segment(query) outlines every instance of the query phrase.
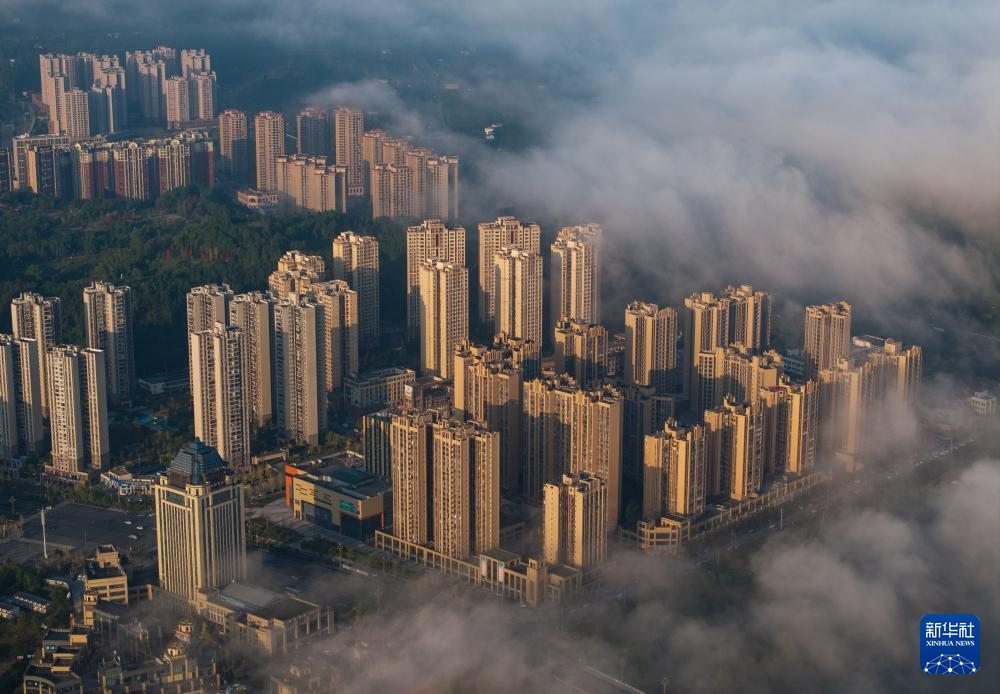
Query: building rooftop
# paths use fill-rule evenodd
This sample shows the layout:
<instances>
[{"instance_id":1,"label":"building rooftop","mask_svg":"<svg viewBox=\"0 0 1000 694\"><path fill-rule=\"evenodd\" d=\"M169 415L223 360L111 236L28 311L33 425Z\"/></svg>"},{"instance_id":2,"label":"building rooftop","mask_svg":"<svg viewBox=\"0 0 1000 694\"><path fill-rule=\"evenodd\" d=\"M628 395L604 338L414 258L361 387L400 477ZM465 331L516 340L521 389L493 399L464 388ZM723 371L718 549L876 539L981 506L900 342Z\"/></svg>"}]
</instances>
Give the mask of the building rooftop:
<instances>
[{"instance_id":1,"label":"building rooftop","mask_svg":"<svg viewBox=\"0 0 1000 694\"><path fill-rule=\"evenodd\" d=\"M273 619L284 620L293 618L315 609L314 605L287 595L279 593L257 585L243 582L235 582L220 590L211 600L235 610L247 613L266 619Z\"/></svg>"},{"instance_id":2,"label":"building rooftop","mask_svg":"<svg viewBox=\"0 0 1000 694\"><path fill-rule=\"evenodd\" d=\"M176 455L167 468L168 473L173 480L175 475L179 475L189 484L202 484L207 480L224 472L225 465L216 450L202 441L195 439L183 447Z\"/></svg>"},{"instance_id":3,"label":"building rooftop","mask_svg":"<svg viewBox=\"0 0 1000 694\"><path fill-rule=\"evenodd\" d=\"M309 475L316 483L349 497L364 500L391 491L391 482L377 478L364 468L364 458L349 451L343 451L307 465L293 466Z\"/></svg>"}]
</instances>

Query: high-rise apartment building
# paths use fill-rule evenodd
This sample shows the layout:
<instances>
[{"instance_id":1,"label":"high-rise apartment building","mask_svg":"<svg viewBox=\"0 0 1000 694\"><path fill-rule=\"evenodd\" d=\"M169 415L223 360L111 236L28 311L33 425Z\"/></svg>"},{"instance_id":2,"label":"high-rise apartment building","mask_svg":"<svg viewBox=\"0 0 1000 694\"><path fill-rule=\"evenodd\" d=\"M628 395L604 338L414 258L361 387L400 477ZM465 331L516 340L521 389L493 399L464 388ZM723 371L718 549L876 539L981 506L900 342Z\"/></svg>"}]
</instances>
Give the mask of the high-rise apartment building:
<instances>
[{"instance_id":1,"label":"high-rise apartment building","mask_svg":"<svg viewBox=\"0 0 1000 694\"><path fill-rule=\"evenodd\" d=\"M275 418L278 429L290 438L301 444L318 445L321 434L327 430L326 345L323 333L323 307L313 295L293 293L279 300L274 309L274 343L273 348L274 370Z\"/></svg>"},{"instance_id":2,"label":"high-rise apartment building","mask_svg":"<svg viewBox=\"0 0 1000 694\"><path fill-rule=\"evenodd\" d=\"M72 176L72 161L70 149L60 147L42 146L28 149L25 154L26 172L26 188L37 194L49 196L67 200L72 198L74 191Z\"/></svg>"},{"instance_id":3,"label":"high-rise apartment building","mask_svg":"<svg viewBox=\"0 0 1000 694\"><path fill-rule=\"evenodd\" d=\"M836 368L839 359L848 355L851 347L851 305L842 301L832 304L808 306L805 310L805 338L803 350L806 356L805 378L815 378L822 370Z\"/></svg>"},{"instance_id":4,"label":"high-rise apartment building","mask_svg":"<svg viewBox=\"0 0 1000 694\"><path fill-rule=\"evenodd\" d=\"M377 164L371 167L370 176L370 195L372 203L372 217L377 218L383 217L396 218L413 217L412 197L413 181L413 171L409 167L390 164Z\"/></svg>"},{"instance_id":5,"label":"high-rise apartment building","mask_svg":"<svg viewBox=\"0 0 1000 694\"><path fill-rule=\"evenodd\" d=\"M228 324L229 306L234 294L227 284L218 285L212 284L192 288L186 296L186 330L188 337L189 359L189 383L193 384L195 380L193 369L193 356L191 352L190 334L212 330L217 323Z\"/></svg>"},{"instance_id":6,"label":"high-rise apartment building","mask_svg":"<svg viewBox=\"0 0 1000 694\"><path fill-rule=\"evenodd\" d=\"M321 256L311 256L296 250L287 251L279 260L276 271L269 276L269 289L275 297L282 298L291 293L307 293L312 284L323 281L326 273L325 263Z\"/></svg>"},{"instance_id":7,"label":"high-rise apartment building","mask_svg":"<svg viewBox=\"0 0 1000 694\"><path fill-rule=\"evenodd\" d=\"M498 334L503 333L515 338L529 340L540 344L542 340L543 276L543 261L538 252L505 246L494 254L495 303L494 332Z\"/></svg>"},{"instance_id":8,"label":"high-rise apartment building","mask_svg":"<svg viewBox=\"0 0 1000 694\"><path fill-rule=\"evenodd\" d=\"M495 254L505 247L510 247L540 253L540 244L541 230L539 224L523 224L515 217L503 216L492 222L478 224L479 248L479 278L478 317L483 326L492 326L495 321L496 304L495 293Z\"/></svg>"},{"instance_id":9,"label":"high-rise apartment building","mask_svg":"<svg viewBox=\"0 0 1000 694\"><path fill-rule=\"evenodd\" d=\"M607 370L606 359L608 348L608 331L601 325L568 320L563 320L556 323L554 334L555 356L554 362L556 374L568 374L580 385L599 384L603 381Z\"/></svg>"},{"instance_id":10,"label":"high-rise apartment building","mask_svg":"<svg viewBox=\"0 0 1000 694\"><path fill-rule=\"evenodd\" d=\"M432 441L433 544L437 551L454 558L465 558L485 552L499 546L500 524L500 472L499 433L489 431L475 424L441 420L431 425Z\"/></svg>"},{"instance_id":11,"label":"high-rise apartment building","mask_svg":"<svg viewBox=\"0 0 1000 694\"><path fill-rule=\"evenodd\" d=\"M30 151L46 147L56 148L67 147L72 143L67 135L56 135L50 134L37 136L21 135L15 136L11 141L12 145L11 164L12 178L11 182L12 190L26 190L30 188L28 178L28 163Z\"/></svg>"},{"instance_id":12,"label":"high-rise apartment building","mask_svg":"<svg viewBox=\"0 0 1000 694\"><path fill-rule=\"evenodd\" d=\"M358 295L343 280L326 281L310 285L309 291L315 298L321 309L323 350L325 358L324 370L325 376L324 382L327 394L332 394L343 390L347 377L358 372L359 355Z\"/></svg>"},{"instance_id":13,"label":"high-rise apartment building","mask_svg":"<svg viewBox=\"0 0 1000 694\"><path fill-rule=\"evenodd\" d=\"M685 299L685 324L684 335L685 342L684 393L688 395L691 411L697 415L701 414L706 399L700 395L703 389L702 380L706 378L715 378L714 374L709 375L699 371L699 361L703 353L714 353L716 349L727 346L729 341L730 300L726 297L717 297L709 292L700 292L692 295Z\"/></svg>"},{"instance_id":14,"label":"high-rise apartment building","mask_svg":"<svg viewBox=\"0 0 1000 694\"><path fill-rule=\"evenodd\" d=\"M279 203L283 212L288 213L303 209L319 212L346 212L347 194L345 167L328 165L324 157L309 157L297 155L278 156L275 160L275 190L279 196Z\"/></svg>"},{"instance_id":15,"label":"high-rise apartment building","mask_svg":"<svg viewBox=\"0 0 1000 694\"><path fill-rule=\"evenodd\" d=\"M180 60L179 64L181 74L185 79L199 73L212 72L211 57L204 49L182 49L180 52Z\"/></svg>"},{"instance_id":16,"label":"high-rise apartment building","mask_svg":"<svg viewBox=\"0 0 1000 694\"><path fill-rule=\"evenodd\" d=\"M378 241L374 237L356 234L352 231L345 231L336 237L332 244L332 258L331 275L333 279L347 281L350 286L358 295L359 327L359 340L366 345L377 344L380 338L379 249Z\"/></svg>"},{"instance_id":17,"label":"high-rise apartment building","mask_svg":"<svg viewBox=\"0 0 1000 694\"><path fill-rule=\"evenodd\" d=\"M727 287L723 294L729 299L730 314L729 323L729 342L743 345L754 352L762 352L770 347L771 297L763 291L756 291L749 285L742 285L738 287Z\"/></svg>"},{"instance_id":18,"label":"high-rise apartment building","mask_svg":"<svg viewBox=\"0 0 1000 694\"><path fill-rule=\"evenodd\" d=\"M189 91L189 82L186 78L179 76L174 76L166 79L165 88L166 121L168 128L177 128L191 120L190 96Z\"/></svg>"},{"instance_id":19,"label":"high-rise apartment building","mask_svg":"<svg viewBox=\"0 0 1000 694\"><path fill-rule=\"evenodd\" d=\"M620 503L622 427L622 397L619 391L609 386L582 389L570 378L564 376L525 381L522 392L522 483L524 495L541 501L544 484L558 481L563 474L588 472L603 479L608 485L607 517L606 528L611 530L617 527Z\"/></svg>"},{"instance_id":20,"label":"high-rise apartment building","mask_svg":"<svg viewBox=\"0 0 1000 694\"><path fill-rule=\"evenodd\" d=\"M213 325L211 329L194 332L189 335L192 379L190 385L193 403L195 437L214 448L222 459L232 466L242 468L249 464L250 455L249 436L252 399L248 386L249 365L247 360L245 335L240 329L220 322Z\"/></svg>"},{"instance_id":21,"label":"high-rise apartment building","mask_svg":"<svg viewBox=\"0 0 1000 694\"><path fill-rule=\"evenodd\" d=\"M625 385L621 388L623 408L622 445L622 468L623 476L639 483L643 480L643 464L645 438L659 431L668 420L677 415L677 397L673 395L659 395L650 387Z\"/></svg>"},{"instance_id":22,"label":"high-rise apartment building","mask_svg":"<svg viewBox=\"0 0 1000 694\"><path fill-rule=\"evenodd\" d=\"M108 396L114 403L130 403L135 381L134 353L132 324L133 320L131 290L129 286L118 286L105 282L94 282L83 290L83 295L86 341L88 347L101 350L104 354Z\"/></svg>"},{"instance_id":23,"label":"high-rise apartment building","mask_svg":"<svg viewBox=\"0 0 1000 694\"><path fill-rule=\"evenodd\" d=\"M90 90L77 89L68 89L62 96L62 107L60 131L69 136L71 140L76 140L88 138L93 134L90 119Z\"/></svg>"},{"instance_id":24,"label":"high-rise apartment building","mask_svg":"<svg viewBox=\"0 0 1000 694\"><path fill-rule=\"evenodd\" d=\"M40 375L38 367L38 354L35 340L31 338L20 338L0 333L0 460L8 461L21 455L34 453L38 450L44 435L42 423Z\"/></svg>"},{"instance_id":25,"label":"high-rise apartment building","mask_svg":"<svg viewBox=\"0 0 1000 694\"><path fill-rule=\"evenodd\" d=\"M216 117L217 90L217 80L215 72L202 72L191 75L188 79L189 115L191 120L210 121Z\"/></svg>"},{"instance_id":26,"label":"high-rise apartment building","mask_svg":"<svg viewBox=\"0 0 1000 694\"><path fill-rule=\"evenodd\" d=\"M781 356L772 350L759 354L739 342L727 347L721 347L699 353L694 371L698 388L690 393L691 411L697 414L720 406L726 397L753 405L758 403L763 388L776 386L783 374L783 361Z\"/></svg>"},{"instance_id":27,"label":"high-rise apartment building","mask_svg":"<svg viewBox=\"0 0 1000 694\"><path fill-rule=\"evenodd\" d=\"M229 321L243 333L245 341L246 382L251 421L260 428L272 420L273 413L272 355L273 329L273 309L275 300L269 293L259 292L250 292L234 296L229 306Z\"/></svg>"},{"instance_id":28,"label":"high-rise apartment building","mask_svg":"<svg viewBox=\"0 0 1000 694\"><path fill-rule=\"evenodd\" d=\"M244 112L233 109L227 109L218 116L219 126L220 154L222 168L225 173L240 182L246 178L250 169L250 154L247 117Z\"/></svg>"},{"instance_id":29,"label":"high-rise apartment building","mask_svg":"<svg viewBox=\"0 0 1000 694\"><path fill-rule=\"evenodd\" d=\"M765 428L765 475L798 475L811 469L815 462L819 421L819 387L817 381L811 380L801 383L794 383L783 377L778 385L762 388L760 395L760 406L764 408Z\"/></svg>"},{"instance_id":30,"label":"high-rise apartment building","mask_svg":"<svg viewBox=\"0 0 1000 694\"><path fill-rule=\"evenodd\" d=\"M383 410L367 414L362 418L362 430L363 446L366 470L377 477L384 479L392 479L393 450L392 445L392 427L396 414L387 410Z\"/></svg>"},{"instance_id":31,"label":"high-rise apartment building","mask_svg":"<svg viewBox=\"0 0 1000 694\"><path fill-rule=\"evenodd\" d=\"M439 220L433 219L407 229L407 324L409 337L414 338L420 336L420 269L427 260L439 260L464 266L466 262L466 236L464 227L448 227Z\"/></svg>"},{"instance_id":32,"label":"high-rise apartment building","mask_svg":"<svg viewBox=\"0 0 1000 694\"><path fill-rule=\"evenodd\" d=\"M525 376L523 367L513 350L501 344L490 347L463 341L457 344L455 352L453 403L455 415L460 418L476 422L489 430L500 433L500 478L502 488L512 494L520 490L519 480L521 463L521 389Z\"/></svg>"},{"instance_id":33,"label":"high-rise apartment building","mask_svg":"<svg viewBox=\"0 0 1000 694\"><path fill-rule=\"evenodd\" d=\"M454 156L439 156L427 160L427 214L438 219L449 220L457 220L459 215L459 158Z\"/></svg>"},{"instance_id":34,"label":"high-rise apartment building","mask_svg":"<svg viewBox=\"0 0 1000 694\"><path fill-rule=\"evenodd\" d=\"M916 344L906 348L900 341L867 335L859 338L854 338L852 343L853 349L865 356L879 368L880 380L876 387L886 401L887 406L903 404L911 406L918 403L922 376L922 348Z\"/></svg>"},{"instance_id":35,"label":"high-rise apartment building","mask_svg":"<svg viewBox=\"0 0 1000 694\"><path fill-rule=\"evenodd\" d=\"M113 166L113 152L110 148L89 143L76 143L71 150L73 162L74 197L81 200L102 199L113 193L114 189Z\"/></svg>"},{"instance_id":36,"label":"high-rise apartment building","mask_svg":"<svg viewBox=\"0 0 1000 694\"><path fill-rule=\"evenodd\" d=\"M195 440L181 449L153 486L157 531L157 557L160 588L192 601L203 591L223 588L233 582L246 580L247 574L243 487L230 474L216 451L205 443Z\"/></svg>"},{"instance_id":37,"label":"high-rise apartment building","mask_svg":"<svg viewBox=\"0 0 1000 694\"><path fill-rule=\"evenodd\" d=\"M606 523L608 498L608 486L605 481L586 472L562 475L560 480L544 485L543 537L545 561L551 565L568 565L585 571L599 568L606 561L607 545Z\"/></svg>"},{"instance_id":38,"label":"high-rise apartment building","mask_svg":"<svg viewBox=\"0 0 1000 694\"><path fill-rule=\"evenodd\" d=\"M391 431L393 506L393 535L407 542L428 545L433 537L433 487L431 435L431 426L436 418L435 412L409 410L392 416Z\"/></svg>"},{"instance_id":39,"label":"high-rise apartment building","mask_svg":"<svg viewBox=\"0 0 1000 694\"><path fill-rule=\"evenodd\" d=\"M0 142L4 146L0 146L0 193L8 192L12 190L12 166L10 150L6 146L6 142Z\"/></svg>"},{"instance_id":40,"label":"high-rise apartment building","mask_svg":"<svg viewBox=\"0 0 1000 694\"><path fill-rule=\"evenodd\" d=\"M420 267L419 278L420 318L420 360L422 373L449 379L453 378L455 348L458 342L468 338L468 270L458 263L439 260L428 260Z\"/></svg>"},{"instance_id":41,"label":"high-rise apartment building","mask_svg":"<svg viewBox=\"0 0 1000 694\"><path fill-rule=\"evenodd\" d=\"M42 416L49 417L49 385L46 364L49 350L62 342L61 301L58 297L44 297L34 292L23 292L20 296L13 299L11 303L11 318L14 338L34 339L37 352L36 365L40 390L40 400Z\"/></svg>"},{"instance_id":42,"label":"high-rise apartment building","mask_svg":"<svg viewBox=\"0 0 1000 694\"><path fill-rule=\"evenodd\" d=\"M707 486L709 496L719 496L736 501L742 501L757 494L763 483L765 456L765 426L764 409L726 398L720 407L705 412L704 418L707 442L706 456Z\"/></svg>"},{"instance_id":43,"label":"high-rise apartment building","mask_svg":"<svg viewBox=\"0 0 1000 694\"><path fill-rule=\"evenodd\" d=\"M110 459L106 384L104 354L99 350L61 344L50 349L46 363L46 378L49 396L49 413L51 441L51 464L46 466L47 471L57 476L80 480L107 468Z\"/></svg>"},{"instance_id":44,"label":"high-rise apartment building","mask_svg":"<svg viewBox=\"0 0 1000 694\"><path fill-rule=\"evenodd\" d=\"M400 164L411 171L412 184L411 191L411 215L416 218L421 219L427 218L431 213L430 190L430 177L428 163L435 156L433 152L426 148L412 148L409 143L404 140L405 146Z\"/></svg>"},{"instance_id":45,"label":"high-rise apartment building","mask_svg":"<svg viewBox=\"0 0 1000 694\"><path fill-rule=\"evenodd\" d=\"M297 153L301 155L326 159L330 157L332 136L329 111L323 109L310 107L298 113L296 118L297 134Z\"/></svg>"},{"instance_id":46,"label":"high-rise apartment building","mask_svg":"<svg viewBox=\"0 0 1000 694\"><path fill-rule=\"evenodd\" d=\"M338 166L343 166L347 168L347 176L348 194L352 196L360 196L365 194L366 183L364 176L362 141L364 130L364 112L360 109L345 107L339 107L334 112L335 150L335 161Z\"/></svg>"},{"instance_id":47,"label":"high-rise apartment building","mask_svg":"<svg viewBox=\"0 0 1000 694\"><path fill-rule=\"evenodd\" d=\"M654 304L635 301L627 305L625 318L624 384L652 388L658 394L679 392L681 385L677 356L678 322L676 312L671 308L661 308Z\"/></svg>"},{"instance_id":48,"label":"high-rise apartment building","mask_svg":"<svg viewBox=\"0 0 1000 694\"><path fill-rule=\"evenodd\" d=\"M643 491L643 519L656 520L665 515L684 516L695 519L704 512L706 501L707 445L704 425L682 427L674 420L669 420L662 430L645 437Z\"/></svg>"},{"instance_id":49,"label":"high-rise apartment building","mask_svg":"<svg viewBox=\"0 0 1000 694\"><path fill-rule=\"evenodd\" d=\"M256 166L257 173L256 188L261 191L269 192L278 190L278 183L276 163L277 158L285 155L285 119L283 114L275 112L267 111L256 114L255 120Z\"/></svg>"},{"instance_id":50,"label":"high-rise apartment building","mask_svg":"<svg viewBox=\"0 0 1000 694\"><path fill-rule=\"evenodd\" d=\"M112 151L114 178L114 188L116 196L127 199L138 200L147 200L153 197L157 179L156 152L155 147L147 143L129 142L121 146L114 147Z\"/></svg>"},{"instance_id":51,"label":"high-rise apartment building","mask_svg":"<svg viewBox=\"0 0 1000 694\"><path fill-rule=\"evenodd\" d=\"M556 322L563 320L572 320L588 323L599 323L601 310L601 266L600 262L602 230L596 223L580 226L563 228L559 231L556 241L552 244L551 269L551 321Z\"/></svg>"}]
</instances>

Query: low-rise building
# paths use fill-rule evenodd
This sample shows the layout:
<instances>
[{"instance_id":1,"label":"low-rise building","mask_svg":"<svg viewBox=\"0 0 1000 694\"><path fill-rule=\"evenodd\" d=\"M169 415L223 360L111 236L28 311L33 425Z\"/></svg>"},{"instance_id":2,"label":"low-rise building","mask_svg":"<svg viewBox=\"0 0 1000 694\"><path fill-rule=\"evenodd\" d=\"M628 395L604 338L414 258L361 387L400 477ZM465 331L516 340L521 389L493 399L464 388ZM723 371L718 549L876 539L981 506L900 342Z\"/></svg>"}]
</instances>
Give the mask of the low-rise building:
<instances>
[{"instance_id":1,"label":"low-rise building","mask_svg":"<svg viewBox=\"0 0 1000 694\"><path fill-rule=\"evenodd\" d=\"M189 387L189 376L187 371L165 372L154 374L138 379L137 383L139 387L151 395L159 395L186 391Z\"/></svg>"},{"instance_id":2,"label":"low-rise building","mask_svg":"<svg viewBox=\"0 0 1000 694\"><path fill-rule=\"evenodd\" d=\"M86 560L84 568L84 592L96 595L99 600L127 605L129 593L126 563L113 545L100 545L93 556Z\"/></svg>"},{"instance_id":3,"label":"low-rise building","mask_svg":"<svg viewBox=\"0 0 1000 694\"><path fill-rule=\"evenodd\" d=\"M52 604L50 600L32 593L21 591L14 593L10 601L22 608L27 609L39 614L47 614L51 608Z\"/></svg>"},{"instance_id":4,"label":"low-rise building","mask_svg":"<svg viewBox=\"0 0 1000 694\"><path fill-rule=\"evenodd\" d=\"M309 521L321 526L330 528L348 536L363 540L373 537L376 530L380 530L389 525L392 507L391 498L392 483L372 475L364 466L363 457L346 452L312 465L285 465L286 504L292 508L295 518Z\"/></svg>"},{"instance_id":5,"label":"low-rise building","mask_svg":"<svg viewBox=\"0 0 1000 694\"><path fill-rule=\"evenodd\" d=\"M970 408L976 415L983 416L996 416L998 409L997 397L986 391L978 391L968 398L967 402Z\"/></svg>"},{"instance_id":6,"label":"low-rise building","mask_svg":"<svg viewBox=\"0 0 1000 694\"><path fill-rule=\"evenodd\" d=\"M404 400L406 385L412 386L416 381L416 374L412 369L391 367L389 368L352 374L348 376L345 382L345 393L349 407L361 410L374 410L401 404Z\"/></svg>"}]
</instances>

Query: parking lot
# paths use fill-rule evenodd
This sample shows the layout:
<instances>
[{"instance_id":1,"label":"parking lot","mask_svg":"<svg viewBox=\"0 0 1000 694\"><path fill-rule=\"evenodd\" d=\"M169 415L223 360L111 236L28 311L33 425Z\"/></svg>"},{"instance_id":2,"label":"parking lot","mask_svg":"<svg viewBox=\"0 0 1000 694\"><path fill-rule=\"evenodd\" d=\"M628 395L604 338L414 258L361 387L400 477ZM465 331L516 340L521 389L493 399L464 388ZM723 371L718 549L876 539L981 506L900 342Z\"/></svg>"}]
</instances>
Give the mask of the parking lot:
<instances>
[{"instance_id":1,"label":"parking lot","mask_svg":"<svg viewBox=\"0 0 1000 694\"><path fill-rule=\"evenodd\" d=\"M155 553L155 518L152 512L134 513L70 503L63 503L46 512L46 537L50 554L56 550L78 550L89 554L97 544L113 544L120 549L131 549L134 553ZM0 561L7 560L18 562L30 561L42 557L43 551L40 515L37 513L25 519L23 538L11 542L0 544Z\"/></svg>"}]
</instances>

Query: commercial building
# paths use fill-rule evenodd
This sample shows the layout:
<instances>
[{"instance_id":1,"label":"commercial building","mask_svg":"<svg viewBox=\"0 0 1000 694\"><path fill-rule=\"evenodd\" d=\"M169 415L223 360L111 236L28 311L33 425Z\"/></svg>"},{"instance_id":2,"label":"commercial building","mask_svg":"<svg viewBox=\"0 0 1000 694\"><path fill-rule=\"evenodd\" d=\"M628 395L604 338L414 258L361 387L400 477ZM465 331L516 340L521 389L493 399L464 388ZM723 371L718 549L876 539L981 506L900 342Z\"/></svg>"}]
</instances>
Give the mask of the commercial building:
<instances>
[{"instance_id":1,"label":"commercial building","mask_svg":"<svg viewBox=\"0 0 1000 694\"><path fill-rule=\"evenodd\" d=\"M118 286L105 282L94 282L83 290L84 315L87 347L102 350L106 359L105 370L108 386L108 395L114 403L130 403L135 381L131 289L127 286Z\"/></svg>"},{"instance_id":2,"label":"commercial building","mask_svg":"<svg viewBox=\"0 0 1000 694\"><path fill-rule=\"evenodd\" d=\"M600 567L606 561L607 547L607 536L605 522L607 516L608 490L607 484L601 479L584 472L574 474L565 474L556 483L547 483L544 487L544 521L543 525L544 559L550 565L567 565L587 571Z\"/></svg>"},{"instance_id":3,"label":"commercial building","mask_svg":"<svg viewBox=\"0 0 1000 694\"><path fill-rule=\"evenodd\" d=\"M419 270L420 360L422 373L450 380L454 375L454 357L455 347L460 341L468 338L468 273L465 267L457 263L440 260L427 260Z\"/></svg>"},{"instance_id":4,"label":"commercial building","mask_svg":"<svg viewBox=\"0 0 1000 694\"><path fill-rule=\"evenodd\" d=\"M157 480L154 491L157 531L157 557L160 588L193 602L206 590L223 588L233 582L246 580L246 562L243 487L229 474L217 452L205 443L195 440L181 449Z\"/></svg>"},{"instance_id":5,"label":"commercial building","mask_svg":"<svg viewBox=\"0 0 1000 694\"><path fill-rule=\"evenodd\" d=\"M332 244L332 261L331 274L333 279L346 281L358 295L359 325L359 338L362 344L370 345L378 343L380 336L379 249L378 241L374 237L356 234L350 230L337 235Z\"/></svg>"},{"instance_id":6,"label":"commercial building","mask_svg":"<svg viewBox=\"0 0 1000 694\"><path fill-rule=\"evenodd\" d=\"M85 479L107 468L110 460L105 362L102 350L63 345L54 347L48 352L46 363L46 379L49 395L49 422L51 437L51 464L46 466L46 471L57 476L78 480Z\"/></svg>"},{"instance_id":7,"label":"commercial building","mask_svg":"<svg viewBox=\"0 0 1000 694\"><path fill-rule=\"evenodd\" d=\"M391 523L391 482L376 477L365 469L360 460L354 461L350 454L339 454L334 458L321 461L314 465L285 465L286 505L291 507L295 518L308 521L362 541L373 538L375 530L381 530Z\"/></svg>"}]
</instances>

